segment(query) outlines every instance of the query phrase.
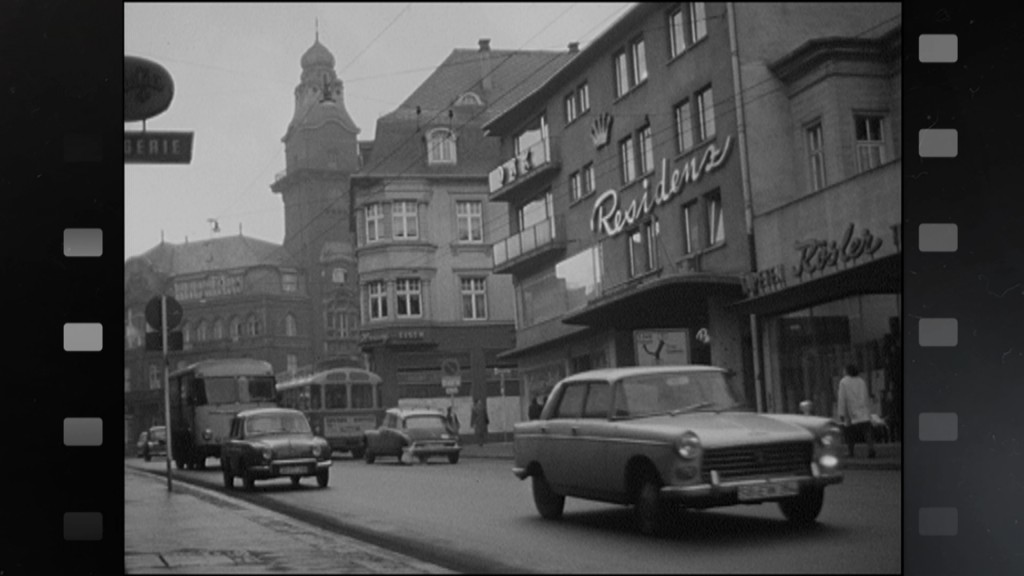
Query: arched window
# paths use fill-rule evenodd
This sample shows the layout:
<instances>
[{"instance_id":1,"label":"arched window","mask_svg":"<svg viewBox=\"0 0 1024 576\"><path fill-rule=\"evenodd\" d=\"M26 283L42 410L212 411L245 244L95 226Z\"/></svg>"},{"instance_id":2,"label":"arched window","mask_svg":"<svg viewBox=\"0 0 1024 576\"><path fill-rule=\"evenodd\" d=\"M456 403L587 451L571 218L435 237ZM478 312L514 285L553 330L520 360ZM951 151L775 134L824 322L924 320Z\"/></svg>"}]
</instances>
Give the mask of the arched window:
<instances>
[{"instance_id":1,"label":"arched window","mask_svg":"<svg viewBox=\"0 0 1024 576\"><path fill-rule=\"evenodd\" d=\"M214 322L213 327L213 340L220 340L224 338L224 328L223 323L221 319L217 318Z\"/></svg>"},{"instance_id":2,"label":"arched window","mask_svg":"<svg viewBox=\"0 0 1024 576\"><path fill-rule=\"evenodd\" d=\"M199 324L196 331L196 342L203 342L207 340L208 334L208 329L207 322L203 319Z\"/></svg>"},{"instance_id":3,"label":"arched window","mask_svg":"<svg viewBox=\"0 0 1024 576\"><path fill-rule=\"evenodd\" d=\"M292 337L297 335L297 326L295 316L289 313L285 318L285 335Z\"/></svg>"},{"instance_id":4,"label":"arched window","mask_svg":"<svg viewBox=\"0 0 1024 576\"><path fill-rule=\"evenodd\" d=\"M240 335L241 325L240 320L236 317L232 317L229 324L230 328L230 336L232 341L238 341Z\"/></svg>"},{"instance_id":5,"label":"arched window","mask_svg":"<svg viewBox=\"0 0 1024 576\"><path fill-rule=\"evenodd\" d=\"M476 94L472 92L467 92L458 97L455 103L456 106L479 106L483 105L481 98Z\"/></svg>"},{"instance_id":6,"label":"arched window","mask_svg":"<svg viewBox=\"0 0 1024 576\"><path fill-rule=\"evenodd\" d=\"M455 164L457 159L456 150L456 136L452 131L446 128L438 128L431 131L427 134L428 156L428 164Z\"/></svg>"},{"instance_id":7,"label":"arched window","mask_svg":"<svg viewBox=\"0 0 1024 576\"><path fill-rule=\"evenodd\" d=\"M262 332L262 326L257 314L251 314L248 318L246 326L246 336L259 336Z\"/></svg>"}]
</instances>

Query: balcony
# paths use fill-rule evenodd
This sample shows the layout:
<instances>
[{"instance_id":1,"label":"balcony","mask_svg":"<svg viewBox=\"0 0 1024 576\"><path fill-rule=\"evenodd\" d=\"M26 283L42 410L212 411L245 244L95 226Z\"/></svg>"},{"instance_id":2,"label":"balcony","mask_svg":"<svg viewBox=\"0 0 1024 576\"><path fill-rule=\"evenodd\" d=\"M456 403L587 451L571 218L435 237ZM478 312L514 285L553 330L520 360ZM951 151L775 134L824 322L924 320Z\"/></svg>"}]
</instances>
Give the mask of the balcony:
<instances>
[{"instance_id":1,"label":"balcony","mask_svg":"<svg viewBox=\"0 0 1024 576\"><path fill-rule=\"evenodd\" d=\"M503 163L489 173L490 200L513 203L543 184L559 171L560 167L557 139L545 138L529 147L525 152Z\"/></svg>"},{"instance_id":2,"label":"balcony","mask_svg":"<svg viewBox=\"0 0 1024 576\"><path fill-rule=\"evenodd\" d=\"M563 217L558 216L543 221L531 227L492 246L492 254L495 273L509 273L514 274L523 269L524 265L537 259L542 256L561 255L565 250L567 243L565 236L564 221Z\"/></svg>"}]
</instances>

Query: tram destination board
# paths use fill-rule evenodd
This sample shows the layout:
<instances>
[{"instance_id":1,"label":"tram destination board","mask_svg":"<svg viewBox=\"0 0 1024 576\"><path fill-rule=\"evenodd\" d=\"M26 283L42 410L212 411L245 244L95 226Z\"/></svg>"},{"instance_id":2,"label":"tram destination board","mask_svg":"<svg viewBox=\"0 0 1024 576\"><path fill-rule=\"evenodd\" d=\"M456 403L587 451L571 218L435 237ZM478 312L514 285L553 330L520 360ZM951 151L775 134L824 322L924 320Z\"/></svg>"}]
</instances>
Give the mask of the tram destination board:
<instances>
[{"instance_id":1,"label":"tram destination board","mask_svg":"<svg viewBox=\"0 0 1024 576\"><path fill-rule=\"evenodd\" d=\"M189 164L192 158L193 138L194 132L126 132L124 136L124 160L126 164Z\"/></svg>"}]
</instances>

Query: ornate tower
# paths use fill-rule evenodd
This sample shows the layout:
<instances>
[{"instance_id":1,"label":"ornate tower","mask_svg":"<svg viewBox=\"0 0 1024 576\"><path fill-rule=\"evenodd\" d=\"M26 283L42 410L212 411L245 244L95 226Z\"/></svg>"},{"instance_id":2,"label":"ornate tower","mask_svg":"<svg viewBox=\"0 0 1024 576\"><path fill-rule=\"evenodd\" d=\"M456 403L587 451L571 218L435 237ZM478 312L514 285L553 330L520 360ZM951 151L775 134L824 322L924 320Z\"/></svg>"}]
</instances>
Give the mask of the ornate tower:
<instances>
[{"instance_id":1,"label":"ornate tower","mask_svg":"<svg viewBox=\"0 0 1024 576\"><path fill-rule=\"evenodd\" d=\"M351 219L350 177L359 167L357 135L359 130L344 107L342 81L336 76L334 57L317 39L301 58L301 78L295 90L295 108L293 117L282 140L285 145L286 171L278 176L271 189L282 196L285 210L285 249L303 264L313 308L313 324L308 331L313 347L313 357L318 360L357 352L355 326L347 326L358 318L358 288L354 285L356 272L354 228Z\"/></svg>"}]
</instances>

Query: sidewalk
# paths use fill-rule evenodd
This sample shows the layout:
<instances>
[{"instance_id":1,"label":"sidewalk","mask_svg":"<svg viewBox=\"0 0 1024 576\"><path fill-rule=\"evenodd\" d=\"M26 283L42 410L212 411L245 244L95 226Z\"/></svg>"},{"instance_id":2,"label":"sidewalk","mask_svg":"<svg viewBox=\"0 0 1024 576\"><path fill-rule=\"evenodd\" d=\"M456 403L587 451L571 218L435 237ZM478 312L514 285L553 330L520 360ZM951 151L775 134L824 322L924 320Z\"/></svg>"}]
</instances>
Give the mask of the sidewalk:
<instances>
[{"instance_id":1,"label":"sidewalk","mask_svg":"<svg viewBox=\"0 0 1024 576\"><path fill-rule=\"evenodd\" d=\"M308 524L222 494L179 481L173 483L173 491L168 493L166 478L135 470L125 465L125 573L168 574L264 574L286 572L302 573L451 574L449 570L359 541L325 531Z\"/></svg>"},{"instance_id":2,"label":"sidewalk","mask_svg":"<svg viewBox=\"0 0 1024 576\"><path fill-rule=\"evenodd\" d=\"M870 460L867 456L867 446L863 444L857 444L855 448L855 454L854 458L847 458L846 446L840 446L840 469L847 470L901 470L902 458L901 444L896 443L876 444L876 458ZM483 446L477 445L475 437L465 436L463 440L462 456L470 458L492 458L513 460L514 456L511 442L486 442Z\"/></svg>"}]
</instances>

